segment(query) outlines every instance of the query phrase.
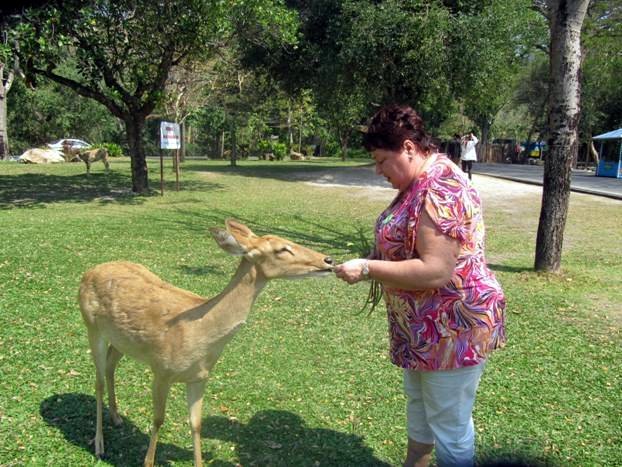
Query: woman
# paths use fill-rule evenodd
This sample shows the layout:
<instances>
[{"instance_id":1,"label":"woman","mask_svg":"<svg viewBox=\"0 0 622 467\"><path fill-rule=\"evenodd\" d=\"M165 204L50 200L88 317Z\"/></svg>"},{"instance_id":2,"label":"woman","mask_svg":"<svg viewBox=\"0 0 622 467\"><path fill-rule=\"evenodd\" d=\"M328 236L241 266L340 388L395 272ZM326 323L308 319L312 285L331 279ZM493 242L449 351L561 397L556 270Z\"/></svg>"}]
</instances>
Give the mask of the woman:
<instances>
[{"instance_id":1,"label":"woman","mask_svg":"<svg viewBox=\"0 0 622 467\"><path fill-rule=\"evenodd\" d=\"M467 173L470 181L472 178L472 168L473 162L477 160L476 146L478 142L477 138L472 131L469 134L464 136L461 140L461 158L460 156L461 162L462 170Z\"/></svg>"},{"instance_id":2,"label":"woman","mask_svg":"<svg viewBox=\"0 0 622 467\"><path fill-rule=\"evenodd\" d=\"M370 258L350 260L336 267L336 276L352 284L369 278L381 283L389 321L391 359L394 364L403 368L405 390L407 397L408 450L404 466L427 466L435 445L438 466L471 466L474 458L474 428L471 414L479 382L488 354L505 343L504 320L505 299L500 286L486 264L484 256L484 227L479 196L461 171L444 155L438 153L416 112L408 107L390 105L379 110L374 116L363 139L364 147L372 153L376 166L376 173L385 177L399 193L378 219L375 228L375 252Z\"/></svg>"}]
</instances>

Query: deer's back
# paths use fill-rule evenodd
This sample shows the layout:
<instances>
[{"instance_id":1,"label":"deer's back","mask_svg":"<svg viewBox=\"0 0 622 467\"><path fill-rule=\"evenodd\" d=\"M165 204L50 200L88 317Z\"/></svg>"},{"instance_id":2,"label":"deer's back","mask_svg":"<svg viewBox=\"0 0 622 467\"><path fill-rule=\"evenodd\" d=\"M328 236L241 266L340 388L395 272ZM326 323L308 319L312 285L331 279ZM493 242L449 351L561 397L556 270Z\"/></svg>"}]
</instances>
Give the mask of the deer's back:
<instances>
[{"instance_id":1,"label":"deer's back","mask_svg":"<svg viewBox=\"0 0 622 467\"><path fill-rule=\"evenodd\" d=\"M184 322L174 318L182 313L197 308L205 302L203 298L191 292L175 287L162 280L142 265L128 262L112 262L98 265L85 273L80 284L79 299L82 315L87 326L103 335L120 351L152 364L154 358L165 358L165 354L175 352L168 346L179 339L171 339L171 333L183 335L184 331L179 324Z\"/></svg>"}]
</instances>

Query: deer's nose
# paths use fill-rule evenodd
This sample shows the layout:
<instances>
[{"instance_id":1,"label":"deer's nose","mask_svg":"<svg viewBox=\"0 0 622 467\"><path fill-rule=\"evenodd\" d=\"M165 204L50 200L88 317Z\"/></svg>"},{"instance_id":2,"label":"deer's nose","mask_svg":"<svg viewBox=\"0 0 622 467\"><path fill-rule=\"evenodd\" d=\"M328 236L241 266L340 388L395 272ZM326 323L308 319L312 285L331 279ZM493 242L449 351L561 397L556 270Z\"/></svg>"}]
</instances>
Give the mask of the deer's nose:
<instances>
[{"instance_id":1,"label":"deer's nose","mask_svg":"<svg viewBox=\"0 0 622 467\"><path fill-rule=\"evenodd\" d=\"M334 260L330 257L325 257L324 260L325 263L332 266L334 264Z\"/></svg>"}]
</instances>

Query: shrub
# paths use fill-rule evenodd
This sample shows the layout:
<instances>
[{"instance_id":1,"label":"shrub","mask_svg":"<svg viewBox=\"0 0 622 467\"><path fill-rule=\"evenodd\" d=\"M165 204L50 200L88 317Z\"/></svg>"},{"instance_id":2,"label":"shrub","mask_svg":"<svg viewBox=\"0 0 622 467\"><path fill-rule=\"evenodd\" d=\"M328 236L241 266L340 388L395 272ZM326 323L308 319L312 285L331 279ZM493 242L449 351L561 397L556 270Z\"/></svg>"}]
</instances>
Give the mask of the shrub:
<instances>
[{"instance_id":1,"label":"shrub","mask_svg":"<svg viewBox=\"0 0 622 467\"><path fill-rule=\"evenodd\" d=\"M272 152L271 143L266 140L262 140L257 143L257 148L260 152L262 155L269 152Z\"/></svg>"},{"instance_id":2,"label":"shrub","mask_svg":"<svg viewBox=\"0 0 622 467\"><path fill-rule=\"evenodd\" d=\"M274 154L277 160L283 160L286 155L287 149L286 143L274 142L272 144L272 151Z\"/></svg>"},{"instance_id":3,"label":"shrub","mask_svg":"<svg viewBox=\"0 0 622 467\"><path fill-rule=\"evenodd\" d=\"M102 143L98 145L95 146L100 147L107 149L108 153L110 157L123 157L124 155L121 146L115 143Z\"/></svg>"},{"instance_id":4,"label":"shrub","mask_svg":"<svg viewBox=\"0 0 622 467\"><path fill-rule=\"evenodd\" d=\"M257 143L257 147L261 154L272 153L277 160L283 160L287 153L287 148L286 144L276 141L262 140Z\"/></svg>"}]
</instances>

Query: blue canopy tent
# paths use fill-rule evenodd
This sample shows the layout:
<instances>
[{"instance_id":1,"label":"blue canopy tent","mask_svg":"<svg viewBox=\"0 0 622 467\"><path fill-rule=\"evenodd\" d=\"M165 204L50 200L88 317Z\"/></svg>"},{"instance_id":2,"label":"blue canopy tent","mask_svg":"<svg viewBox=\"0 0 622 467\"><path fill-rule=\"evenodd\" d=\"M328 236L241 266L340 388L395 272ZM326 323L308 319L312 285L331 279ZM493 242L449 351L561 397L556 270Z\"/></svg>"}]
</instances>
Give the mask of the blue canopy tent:
<instances>
[{"instance_id":1,"label":"blue canopy tent","mask_svg":"<svg viewBox=\"0 0 622 467\"><path fill-rule=\"evenodd\" d=\"M592 139L600 143L598 151L599 157L599 161L596 172L596 176L612 177L617 178L622 178L622 128L593 137Z\"/></svg>"}]
</instances>

